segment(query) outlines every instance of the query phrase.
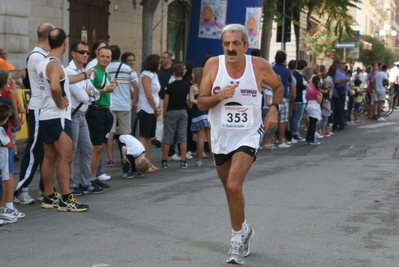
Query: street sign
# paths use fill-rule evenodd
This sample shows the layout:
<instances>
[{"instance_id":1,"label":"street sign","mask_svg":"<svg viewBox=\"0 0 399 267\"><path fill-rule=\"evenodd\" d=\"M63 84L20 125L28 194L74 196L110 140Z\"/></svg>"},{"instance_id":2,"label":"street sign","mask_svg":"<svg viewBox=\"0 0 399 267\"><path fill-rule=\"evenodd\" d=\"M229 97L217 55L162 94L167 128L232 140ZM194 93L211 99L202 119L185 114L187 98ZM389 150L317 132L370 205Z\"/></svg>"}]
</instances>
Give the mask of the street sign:
<instances>
[{"instance_id":1,"label":"street sign","mask_svg":"<svg viewBox=\"0 0 399 267\"><path fill-rule=\"evenodd\" d=\"M359 58L359 54L360 50L359 47L354 48L356 49L351 49L349 52L348 57L353 59L357 59Z\"/></svg>"},{"instance_id":2,"label":"street sign","mask_svg":"<svg viewBox=\"0 0 399 267\"><path fill-rule=\"evenodd\" d=\"M355 44L356 46L355 42L342 42L340 43L334 43L334 48L341 49L351 49L355 48Z\"/></svg>"}]
</instances>

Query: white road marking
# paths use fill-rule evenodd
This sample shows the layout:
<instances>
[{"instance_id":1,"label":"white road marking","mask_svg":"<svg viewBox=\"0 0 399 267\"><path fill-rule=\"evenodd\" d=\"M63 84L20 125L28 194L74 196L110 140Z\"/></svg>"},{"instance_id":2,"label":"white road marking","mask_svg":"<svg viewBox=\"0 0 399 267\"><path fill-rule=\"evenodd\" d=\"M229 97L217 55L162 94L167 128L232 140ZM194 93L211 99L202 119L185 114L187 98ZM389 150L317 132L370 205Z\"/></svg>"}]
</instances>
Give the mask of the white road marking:
<instances>
[{"instance_id":1,"label":"white road marking","mask_svg":"<svg viewBox=\"0 0 399 267\"><path fill-rule=\"evenodd\" d=\"M357 128L370 129L379 128L381 127L397 124L397 122L377 122L379 123L372 124L370 125L360 126Z\"/></svg>"}]
</instances>

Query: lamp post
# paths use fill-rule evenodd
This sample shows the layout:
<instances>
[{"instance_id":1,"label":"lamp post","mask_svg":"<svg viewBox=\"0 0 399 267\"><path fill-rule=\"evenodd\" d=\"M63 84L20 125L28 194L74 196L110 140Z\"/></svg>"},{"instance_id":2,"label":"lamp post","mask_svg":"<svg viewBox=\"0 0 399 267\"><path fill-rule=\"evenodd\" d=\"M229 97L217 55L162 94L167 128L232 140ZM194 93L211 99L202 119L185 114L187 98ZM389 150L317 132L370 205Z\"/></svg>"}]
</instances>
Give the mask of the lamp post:
<instances>
[{"instance_id":1,"label":"lamp post","mask_svg":"<svg viewBox=\"0 0 399 267\"><path fill-rule=\"evenodd\" d=\"M390 32L391 26L388 24L386 24L382 27L384 28L380 30L379 33L380 38L383 40L385 45L388 45L388 38L391 37L396 37L397 35L397 31L395 30L391 30Z\"/></svg>"}]
</instances>

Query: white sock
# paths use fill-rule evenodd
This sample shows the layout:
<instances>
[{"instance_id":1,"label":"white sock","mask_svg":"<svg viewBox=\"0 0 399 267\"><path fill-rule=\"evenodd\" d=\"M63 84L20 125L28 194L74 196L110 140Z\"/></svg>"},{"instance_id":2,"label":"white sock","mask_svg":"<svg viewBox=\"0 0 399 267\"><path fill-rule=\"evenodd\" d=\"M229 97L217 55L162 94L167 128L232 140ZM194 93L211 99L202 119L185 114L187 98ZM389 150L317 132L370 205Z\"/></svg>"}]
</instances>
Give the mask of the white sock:
<instances>
[{"instance_id":1,"label":"white sock","mask_svg":"<svg viewBox=\"0 0 399 267\"><path fill-rule=\"evenodd\" d=\"M232 228L232 236L231 241L235 241L241 243L242 241L242 233L241 229L240 231L234 231Z\"/></svg>"},{"instance_id":2,"label":"white sock","mask_svg":"<svg viewBox=\"0 0 399 267\"><path fill-rule=\"evenodd\" d=\"M5 208L12 210L14 210L14 207L12 202L10 203L5 203Z\"/></svg>"},{"instance_id":3,"label":"white sock","mask_svg":"<svg viewBox=\"0 0 399 267\"><path fill-rule=\"evenodd\" d=\"M242 225L241 231L243 236L246 236L248 233L249 232L248 225L246 221L246 219Z\"/></svg>"}]
</instances>

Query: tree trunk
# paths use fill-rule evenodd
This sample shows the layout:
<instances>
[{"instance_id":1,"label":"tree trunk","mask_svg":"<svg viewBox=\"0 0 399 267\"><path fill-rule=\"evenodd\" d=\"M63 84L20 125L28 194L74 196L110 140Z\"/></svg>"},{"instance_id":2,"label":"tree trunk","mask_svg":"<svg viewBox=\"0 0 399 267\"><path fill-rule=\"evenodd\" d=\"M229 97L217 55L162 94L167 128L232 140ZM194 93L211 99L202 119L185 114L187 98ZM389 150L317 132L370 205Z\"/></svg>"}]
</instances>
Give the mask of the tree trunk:
<instances>
[{"instance_id":1,"label":"tree trunk","mask_svg":"<svg viewBox=\"0 0 399 267\"><path fill-rule=\"evenodd\" d=\"M293 24L294 26L294 31L296 42L295 46L296 52L296 58L299 59L299 51L300 33L300 21L301 7L294 7L293 5L293 13L292 11L293 20L299 22Z\"/></svg>"},{"instance_id":2,"label":"tree trunk","mask_svg":"<svg viewBox=\"0 0 399 267\"><path fill-rule=\"evenodd\" d=\"M143 6L142 21L142 33L143 37L142 42L142 62L148 55L152 54L152 30L154 14L160 0L142 0L140 4L141 5Z\"/></svg>"},{"instance_id":3,"label":"tree trunk","mask_svg":"<svg viewBox=\"0 0 399 267\"><path fill-rule=\"evenodd\" d=\"M276 10L277 6L277 0L270 0L268 1L264 0L263 11L263 23L262 28L261 45L261 49L260 47L262 57L269 61L270 55L270 49L272 34L272 28L274 17L274 11Z\"/></svg>"}]
</instances>

